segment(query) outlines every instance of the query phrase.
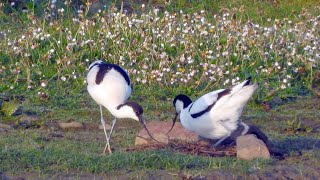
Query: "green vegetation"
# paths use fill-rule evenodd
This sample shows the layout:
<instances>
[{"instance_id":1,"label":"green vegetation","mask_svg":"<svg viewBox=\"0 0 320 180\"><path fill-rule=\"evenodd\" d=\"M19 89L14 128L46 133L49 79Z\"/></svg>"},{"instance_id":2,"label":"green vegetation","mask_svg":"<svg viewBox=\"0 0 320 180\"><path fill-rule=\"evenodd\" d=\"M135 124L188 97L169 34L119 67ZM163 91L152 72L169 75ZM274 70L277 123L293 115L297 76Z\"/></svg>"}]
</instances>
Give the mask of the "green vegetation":
<instances>
[{"instance_id":1,"label":"green vegetation","mask_svg":"<svg viewBox=\"0 0 320 180\"><path fill-rule=\"evenodd\" d=\"M11 14L2 13L1 18L5 25L1 27L0 56L0 77L1 83L0 90L10 95L18 94L38 99L54 101L59 105L64 96L75 95L85 92L85 78L86 68L94 58L104 59L109 62L117 63L128 69L135 88L134 97L139 98L148 97L158 99L162 96L171 97L181 91L190 95L199 95L210 89L235 84L251 75L255 81L261 83L261 87L255 98L257 102L265 101L273 95L286 96L294 96L302 93L301 88L305 87L310 90L312 81L319 68L319 53L314 42L319 35L319 18L308 11L302 11L296 16L294 21L288 18L282 19L274 19L268 16L258 16L266 18L269 25L257 24L264 21L252 21L257 15L244 13L242 9L236 9L232 8L227 11L218 12L213 16L205 10L197 11L192 14L184 11L175 13L173 9L169 12L143 9L137 6L138 15L134 14L127 16L112 7L106 11L99 12L95 15L88 16L89 8L83 8L74 15L68 12L73 8L68 5L61 6L53 4L47 4L44 14L40 17L34 16L32 9L27 13L12 10ZM178 1L168 5L168 9L173 8L177 10L183 7L195 7L184 1ZM237 6L236 2L224 5L232 7ZM286 3L279 3L277 7L284 7ZM307 3L305 7L318 8ZM199 3L207 7L209 2ZM244 14L249 18L237 18ZM254 2L265 4L268 9L267 2ZM28 27L20 31L21 27ZM293 6L300 8L304 6Z\"/></svg>"},{"instance_id":2,"label":"green vegetation","mask_svg":"<svg viewBox=\"0 0 320 180\"><path fill-rule=\"evenodd\" d=\"M268 161L259 160L253 161L240 161L233 158L214 158L200 157L188 155L175 154L169 151L163 150L159 151L131 152L116 152L111 155L106 156L100 155L97 150L101 150L102 143L83 141L80 143L63 138L63 140L46 139L43 135L33 131L20 133L15 137L5 138L5 140L1 140L1 144L6 144L15 142L21 145L5 147L0 153L0 158L2 161L1 171L19 172L20 170L41 172L46 173L61 171L67 171L71 170L80 172L97 173L113 173L120 170L153 170L162 169L173 170L196 169L200 170L209 169L223 169L232 167L236 170L247 171L253 166L263 167Z\"/></svg>"},{"instance_id":3,"label":"green vegetation","mask_svg":"<svg viewBox=\"0 0 320 180\"><path fill-rule=\"evenodd\" d=\"M316 0L302 1L235 0L231 1L214 0L194 1L184 0L170 1L160 0L150 1L142 7L142 1L111 2L98 1L103 3L101 11L95 10L82 1L83 7L79 10L81 4L45 1L39 4L27 0L26 6L29 11L25 12L21 6L12 6L8 3L0 3L0 122L15 125L19 129L8 132L0 132L0 172L7 172L11 174L25 172L36 173L40 176L62 172L105 174L112 173L138 172L138 177L143 177L144 171L165 170L176 172L185 171L207 172L220 169L246 173L254 172L258 169L267 169L280 163L276 160L269 161L257 160L247 162L231 158L214 158L177 154L168 149L142 152L126 152L126 149L134 144L134 138L140 126L134 122L125 120L119 122L118 127L130 127L131 130L117 129L112 144L116 152L108 157L99 155L104 145L102 130L93 130L62 132L62 138L51 135L56 131L49 128L35 129L23 129L20 124L22 116L9 116L20 104L25 114L36 114L40 119L33 127L44 127L51 122L75 120L89 125L98 124L99 114L97 106L86 92L86 71L90 63L96 58L121 65L128 70L133 83L133 91L131 99L138 101L144 107L146 120L165 121L172 119L172 98L179 93L185 93L194 98L215 89L231 86L252 75L254 81L259 83L260 87L244 113L243 121L257 125L274 141L274 146L292 154L302 151L302 157L289 156L284 162L300 166L303 160L308 161L314 166L319 167L319 162L315 160L319 155L319 134L317 122L320 118L318 110L319 100L308 97L312 95L312 83L319 72L320 2ZM274 106L268 111L264 111L264 104ZM131 8L134 14L123 14ZM280 98L281 103L275 102L274 97ZM111 118L109 113L105 112L107 119Z\"/></svg>"}]
</instances>

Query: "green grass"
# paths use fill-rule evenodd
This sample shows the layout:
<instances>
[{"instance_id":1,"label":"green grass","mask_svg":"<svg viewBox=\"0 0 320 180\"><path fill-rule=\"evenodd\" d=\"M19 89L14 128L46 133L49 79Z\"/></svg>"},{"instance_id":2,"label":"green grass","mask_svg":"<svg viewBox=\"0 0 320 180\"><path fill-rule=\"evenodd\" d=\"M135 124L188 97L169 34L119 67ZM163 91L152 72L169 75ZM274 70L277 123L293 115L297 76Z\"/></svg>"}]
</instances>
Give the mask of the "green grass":
<instances>
[{"instance_id":1,"label":"green grass","mask_svg":"<svg viewBox=\"0 0 320 180\"><path fill-rule=\"evenodd\" d=\"M129 171L133 176L142 178L146 174L162 171L176 173L181 172L195 176L199 173L205 175L213 171L230 171L238 175L246 175L263 171L272 172L274 167L287 163L291 166L297 166L304 168L310 165L317 168L319 163L315 158L319 156L319 128L315 127L320 116L317 109L320 100L304 97L291 102L276 106L271 111L266 112L256 106L248 105L242 118L245 123L257 125L268 135L274 147L287 155L285 161L279 161L274 158L268 161L262 160L244 161L231 157L215 158L181 154L174 152L169 148L158 150L135 151L127 152L126 149L133 146L136 135L141 128L138 123L130 120L119 120L112 141L112 147L115 152L111 155L101 155L104 144L104 135L102 130L95 129L64 131L49 127L39 129L35 128L14 130L10 132L3 132L0 142L0 158L1 162L0 171L13 176L21 175L21 172L36 173L35 177L45 177L53 175L73 173L77 175L85 174L108 175L122 175ZM57 107L51 111L37 114L47 121L67 121L71 119L88 124L99 124L99 115L98 108L92 103L90 108L82 106L79 110L63 111L63 107ZM311 127L313 131L307 131L296 128L287 123L293 119L298 113L301 118L301 126ZM170 121L170 108L161 110L160 120ZM153 112L148 111L146 121L156 120ZM55 132L61 133L63 137L56 137L51 134ZM164 101L165 107L170 105L171 101ZM111 118L106 118L109 123ZM282 112L288 112L285 116Z\"/></svg>"},{"instance_id":2,"label":"green grass","mask_svg":"<svg viewBox=\"0 0 320 180\"><path fill-rule=\"evenodd\" d=\"M268 18L273 19L279 19L288 18L292 20L298 20L297 16L305 9L309 9L311 13L317 14L318 10L316 6L320 4L318 0L311 0L307 1L299 0L293 1L287 0L273 1L265 0L261 1L257 0L233 0L229 1L217 0L206 0L202 1L200 0L194 1L182 0L178 0L180 1L175 1L165 7L172 11L181 10L192 13L197 12L202 10L206 10L210 15L216 14L222 12L231 12L236 9L241 11L241 13L236 13L234 14L237 19L243 21L251 20L257 23L262 24L269 24Z\"/></svg>"},{"instance_id":3,"label":"green grass","mask_svg":"<svg viewBox=\"0 0 320 180\"><path fill-rule=\"evenodd\" d=\"M282 0L275 4L270 1L247 0L231 1L213 0L195 1L183 0L173 1L168 4L161 0L147 2L145 9L141 9L141 1L129 1L133 7L136 14L129 16L122 15L111 7L119 5L120 1L107 4L107 8L95 15L86 11L79 14L74 6L66 6L61 3L55 8L51 8L47 1L35 6L28 0L29 13L24 13L5 4L0 10L0 106L3 101L20 102L24 113L33 113L40 117L36 125L43 126L51 122L64 122L75 120L89 126L99 124L99 108L87 93L85 79L87 68L94 58L100 58L106 61L119 64L128 70L133 83L133 92L130 99L139 102L143 107L146 121L170 121L173 117L172 99L179 93L190 95L192 99L218 88L231 86L233 81L238 82L250 76L261 86L246 108L243 117L245 122L259 126L270 138L276 147L288 153L290 157L280 162L276 160L266 161L261 160L243 161L232 158L212 158L178 154L167 149L155 151L129 152L124 151L134 144L134 138L140 128L136 122L128 120L119 121L117 125L128 129L117 129L113 137L112 143L115 153L109 156L99 155L104 145L103 132L97 130L73 131L63 131L51 127L42 129L25 129L21 127L10 132L1 132L0 145L0 172L19 175L24 172L37 173L36 177L45 177L61 173L118 174L133 173L132 176L143 178L149 172L169 171L176 175L180 172L189 172L194 175L200 172L207 173L213 170L227 170L236 173L250 174L260 169L268 170L282 163L298 166L307 167L309 162L315 167L319 167L319 152L317 143L320 136L317 123L320 118L318 110L319 100L312 98L312 82L316 73L320 70L318 52L311 48L318 48L313 37L319 37L319 0L297 1ZM22 116L5 116L0 113L0 123L19 125ZM274 97L284 98L297 97L297 101L283 101L279 104L273 102ZM275 106L271 111L264 111L261 102L270 102ZM43 11L54 12L59 15L46 18ZM63 137L51 137L54 131L62 133ZM109 123L112 116L105 110L105 116ZM163 7L157 15L153 11L155 7ZM59 13L58 8L64 8L64 13ZM295 157L301 151L301 157ZM131 22L133 27L128 28Z\"/></svg>"},{"instance_id":4,"label":"green grass","mask_svg":"<svg viewBox=\"0 0 320 180\"><path fill-rule=\"evenodd\" d=\"M183 170L198 170L221 169L230 169L245 172L249 171L254 166L258 166L262 168L272 162L270 161L261 160L247 161L243 161L232 158L217 158L203 157L188 155L177 154L167 150L132 152L117 151L110 155L99 155L99 151L103 145L100 141L93 141L89 138L88 140L83 139L90 132L81 133L76 136L72 133L66 133L66 136L61 139L48 139L42 131L42 133L37 130L29 130L17 132L1 139L0 144L2 148L0 155L1 162L0 171L12 173L24 171L27 172L41 172L40 174L74 171L76 172L113 174L118 171L161 170L161 169L178 171ZM69 138L81 138L79 140Z\"/></svg>"}]
</instances>

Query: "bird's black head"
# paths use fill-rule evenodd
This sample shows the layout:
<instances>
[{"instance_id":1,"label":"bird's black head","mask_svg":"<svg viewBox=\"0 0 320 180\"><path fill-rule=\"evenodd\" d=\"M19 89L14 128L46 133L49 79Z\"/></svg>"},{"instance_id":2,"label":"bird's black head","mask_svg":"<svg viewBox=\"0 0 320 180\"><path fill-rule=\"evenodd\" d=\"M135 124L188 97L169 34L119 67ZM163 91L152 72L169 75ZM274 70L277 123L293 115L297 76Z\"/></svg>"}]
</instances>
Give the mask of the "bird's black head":
<instances>
[{"instance_id":1,"label":"bird's black head","mask_svg":"<svg viewBox=\"0 0 320 180\"><path fill-rule=\"evenodd\" d=\"M137 117L139 117L143 115L143 109L138 103L134 102L128 102L124 104L132 108L133 111Z\"/></svg>"},{"instance_id":2,"label":"bird's black head","mask_svg":"<svg viewBox=\"0 0 320 180\"><path fill-rule=\"evenodd\" d=\"M117 109L123 108L127 108L130 110L126 111L129 113L128 116L129 117L133 119L138 120L149 135L152 139L158 142L151 134L147 128L144 121L143 114L143 108L136 102L127 102L124 104L122 104L117 107Z\"/></svg>"},{"instance_id":3,"label":"bird's black head","mask_svg":"<svg viewBox=\"0 0 320 180\"><path fill-rule=\"evenodd\" d=\"M105 63L101 60L94 59L96 60L95 61L91 63L88 69L89 71L95 66L102 64L103 64Z\"/></svg>"},{"instance_id":4,"label":"bird's black head","mask_svg":"<svg viewBox=\"0 0 320 180\"><path fill-rule=\"evenodd\" d=\"M189 106L192 102L192 101L188 96L181 94L178 95L174 98L173 105L174 106L177 113L180 113L181 110Z\"/></svg>"},{"instance_id":5,"label":"bird's black head","mask_svg":"<svg viewBox=\"0 0 320 180\"><path fill-rule=\"evenodd\" d=\"M173 105L175 108L176 113L175 116L172 120L173 120L173 123L171 128L168 132L167 134L172 130L175 124L177 118L182 109L187 108L192 102L192 101L188 96L181 94L180 94L174 98Z\"/></svg>"}]
</instances>

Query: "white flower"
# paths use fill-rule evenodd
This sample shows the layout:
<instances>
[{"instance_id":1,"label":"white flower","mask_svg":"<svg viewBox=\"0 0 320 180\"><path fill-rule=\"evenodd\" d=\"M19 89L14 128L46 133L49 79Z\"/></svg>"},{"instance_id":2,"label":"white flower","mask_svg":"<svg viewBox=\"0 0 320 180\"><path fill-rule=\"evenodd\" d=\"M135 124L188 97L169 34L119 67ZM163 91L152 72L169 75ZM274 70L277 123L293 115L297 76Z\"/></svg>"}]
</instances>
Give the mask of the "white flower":
<instances>
[{"instance_id":1,"label":"white flower","mask_svg":"<svg viewBox=\"0 0 320 180\"><path fill-rule=\"evenodd\" d=\"M62 81L66 81L66 77L62 76L61 79Z\"/></svg>"},{"instance_id":2,"label":"white flower","mask_svg":"<svg viewBox=\"0 0 320 180\"><path fill-rule=\"evenodd\" d=\"M230 81L230 79L228 79L222 84L224 85L228 84Z\"/></svg>"},{"instance_id":3,"label":"white flower","mask_svg":"<svg viewBox=\"0 0 320 180\"><path fill-rule=\"evenodd\" d=\"M45 82L41 82L41 86L44 87L48 86L47 85Z\"/></svg>"}]
</instances>

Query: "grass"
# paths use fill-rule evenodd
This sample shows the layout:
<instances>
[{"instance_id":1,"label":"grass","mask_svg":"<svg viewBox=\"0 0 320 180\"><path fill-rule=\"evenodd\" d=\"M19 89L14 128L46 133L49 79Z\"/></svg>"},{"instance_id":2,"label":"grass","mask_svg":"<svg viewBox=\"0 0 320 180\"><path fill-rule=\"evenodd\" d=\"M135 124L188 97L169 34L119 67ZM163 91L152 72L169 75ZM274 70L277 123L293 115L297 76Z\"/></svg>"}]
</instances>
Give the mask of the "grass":
<instances>
[{"instance_id":1,"label":"grass","mask_svg":"<svg viewBox=\"0 0 320 180\"><path fill-rule=\"evenodd\" d=\"M317 14L317 9L314 5L319 5L319 2L314 0L308 1L297 0L297 1L284 0L278 1L274 1L240 0L233 0L229 1L217 0L193 1L179 0L171 3L168 8L173 11L177 9L180 10L180 9L190 13L196 12L202 10L206 10L211 15L219 13L223 11L231 11L237 9L241 11L241 13L236 13L235 16L240 20L244 21L251 20L259 24L268 24L268 18L273 19L279 19L288 18L293 20L297 20L300 13L306 9L310 10L313 13Z\"/></svg>"},{"instance_id":2,"label":"grass","mask_svg":"<svg viewBox=\"0 0 320 180\"><path fill-rule=\"evenodd\" d=\"M108 157L99 155L103 145L103 132L97 130L75 131L63 131L52 128L36 129L25 129L21 127L10 132L0 132L0 171L13 175L20 175L24 172L35 173L35 177L50 177L51 175L75 173L76 177L82 174L122 175L130 172L132 177L147 177L156 172L163 171L175 174L179 172L195 175L199 173L206 174L213 170L223 170L247 174L254 173L262 169L270 169L282 163L306 167L310 164L318 168L320 163L316 159L319 155L318 146L319 132L317 122L320 117L318 110L319 100L312 98L312 84L315 74L319 72L319 2L315 0L303 1L260 1L252 0L228 1L214 0L197 1L179 0L167 4L161 0L145 3L145 8L140 7L145 1L128 1L133 8L133 14L127 16L115 8L122 3L116 0L94 15L87 6L80 12L75 6L58 3L53 7L48 0L39 5L27 0L29 12L24 13L17 7L12 7L6 3L0 5L0 105L8 101L15 103L23 108L23 113L35 114L40 118L36 125L44 126L51 122L66 122L72 120L84 123L89 126L98 124L99 114L97 106L86 92L86 69L94 58L100 58L110 62L119 64L127 69L132 80L134 89L131 99L139 102L144 108L146 121L169 121L173 116L172 101L175 95L182 93L190 95L193 99L214 89L231 86L238 83L248 76L252 76L254 81L260 83L260 88L249 103L243 116L245 122L257 125L273 140L274 146L288 153L289 157L282 161L273 160L269 161L258 160L242 161L235 158L214 158L177 154L169 150L137 152L128 152L124 150L134 144L134 138L140 127L134 122L127 120L120 121L112 142L116 152ZM0 123L19 125L22 116L6 116L0 113ZM267 102L274 106L270 111L263 110L261 104ZM281 100L280 105L274 98L298 98L293 102ZM53 137L54 132L62 133L63 137ZM105 111L105 117L110 121L111 115ZM297 158L295 154L301 152L302 156ZM155 7L161 8L159 12L155 12ZM120 129L127 126L127 130Z\"/></svg>"},{"instance_id":3,"label":"grass","mask_svg":"<svg viewBox=\"0 0 320 180\"><path fill-rule=\"evenodd\" d=\"M41 172L41 174L54 173L61 171L66 172L71 171L93 173L98 173L111 174L120 171L157 170L161 169L178 171L181 170L197 170L220 169L227 169L231 167L234 170L239 170L244 172L249 171L252 166L257 166L262 167L271 162L262 160L248 161L243 161L232 158L216 158L200 157L189 155L176 154L167 150L136 152L124 152L120 150L108 156L99 155L99 151L103 145L101 141L92 141L92 137L86 140L82 138L90 132L85 132L85 134L77 133L78 136L74 137L74 133L68 133L61 139L48 139L47 134L36 130L24 130L10 135L1 139L0 144L3 148L0 153L0 158L2 163L0 171L11 172L11 173L24 171L29 172ZM99 133L102 138L104 134ZM73 138L80 138L78 141Z\"/></svg>"},{"instance_id":4,"label":"grass","mask_svg":"<svg viewBox=\"0 0 320 180\"><path fill-rule=\"evenodd\" d=\"M168 177L176 177L180 173L193 177L200 174L205 176L216 170L228 172L239 175L254 174L261 171L274 172L273 168L286 164L294 167L298 166L303 169L309 166L318 167L319 163L314 157L318 156L320 146L319 139L319 128L315 127L320 116L317 109L320 100L306 97L301 98L275 107L267 113L255 105L247 107L243 116L243 121L249 124L254 124L260 127L270 138L274 147L288 154L285 160L281 161L274 159L268 161L262 160L244 161L229 157L219 158L202 157L190 155L177 154L169 149L148 151L127 152L126 150L134 144L135 136L141 128L138 123L128 120L118 121L111 145L114 149L114 154L107 156L100 155L101 151L104 146L104 136L102 130L94 129L67 131L62 131L49 126L39 129L20 129L5 133L0 140L0 146L3 147L0 152L0 158L1 162L0 171L12 176L19 176L23 172L33 173L34 177L47 177L53 175L73 174L72 176L83 176L83 174L92 174L104 176L115 175L120 176L130 172L128 176L139 177L150 176L154 173L158 176L169 173ZM78 110L64 111L58 108L51 112L37 114L48 122L53 121L67 121L71 119L88 124L99 124L99 114L98 109L91 103L90 108L83 106ZM291 126L285 124L296 116L296 114L301 114L301 125L313 127L312 131L298 130L290 130ZM171 116L170 109L162 109L162 120L168 121ZM153 112L147 112L147 121L156 120ZM31 112L38 107L29 107ZM163 101L169 107L170 101ZM55 132L63 136L53 136ZM284 116L285 111L290 113Z\"/></svg>"}]
</instances>

